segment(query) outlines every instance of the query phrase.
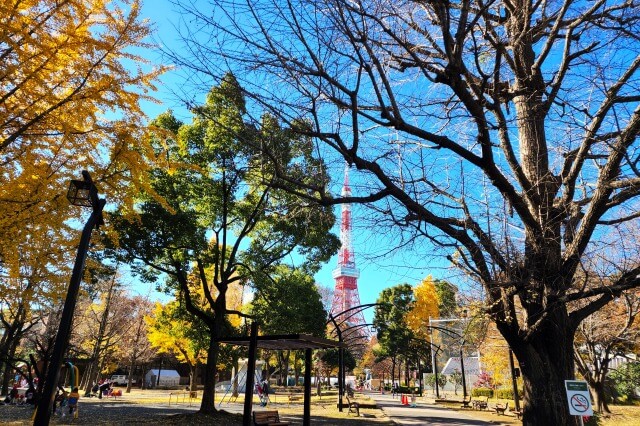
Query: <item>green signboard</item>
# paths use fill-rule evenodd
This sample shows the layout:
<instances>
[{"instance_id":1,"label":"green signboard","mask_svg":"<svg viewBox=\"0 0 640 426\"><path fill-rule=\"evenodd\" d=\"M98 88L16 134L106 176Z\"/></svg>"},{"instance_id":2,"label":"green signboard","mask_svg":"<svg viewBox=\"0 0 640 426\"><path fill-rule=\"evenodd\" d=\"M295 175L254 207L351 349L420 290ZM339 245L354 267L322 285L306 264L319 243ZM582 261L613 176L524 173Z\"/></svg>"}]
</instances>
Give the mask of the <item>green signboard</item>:
<instances>
[{"instance_id":1,"label":"green signboard","mask_svg":"<svg viewBox=\"0 0 640 426\"><path fill-rule=\"evenodd\" d=\"M565 381L566 389L566 390L571 391L588 391L588 386L586 382L584 381L567 381L569 380Z\"/></svg>"}]
</instances>

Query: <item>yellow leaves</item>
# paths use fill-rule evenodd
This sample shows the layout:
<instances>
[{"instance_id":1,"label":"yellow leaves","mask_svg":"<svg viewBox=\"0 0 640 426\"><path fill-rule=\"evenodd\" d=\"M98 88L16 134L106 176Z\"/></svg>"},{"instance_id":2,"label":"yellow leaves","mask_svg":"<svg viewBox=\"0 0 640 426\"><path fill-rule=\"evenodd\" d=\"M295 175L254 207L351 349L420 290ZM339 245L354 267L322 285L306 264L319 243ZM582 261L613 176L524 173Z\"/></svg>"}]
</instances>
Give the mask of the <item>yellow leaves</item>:
<instances>
[{"instance_id":1,"label":"yellow leaves","mask_svg":"<svg viewBox=\"0 0 640 426\"><path fill-rule=\"evenodd\" d=\"M193 345L186 333L190 323L186 320L176 319L174 314L178 306L178 302L173 301L164 306L157 302L152 317L145 317L148 327L148 337L153 347L157 348L162 352L173 353L180 362L184 362L194 366L206 360L206 351L200 349L197 353L194 349L197 345Z\"/></svg>"},{"instance_id":2,"label":"yellow leaves","mask_svg":"<svg viewBox=\"0 0 640 426\"><path fill-rule=\"evenodd\" d=\"M132 193L144 185L144 172L156 158L148 143L140 101L152 99L147 94L154 89L153 82L164 68L150 69L142 55L150 31L148 25L139 20L139 0L31 0L17 1L1 0L0 6L0 145L0 257L10 274L21 274L26 266L24 257L10 254L36 249L26 243L28 236L47 241L48 246L72 251L78 239L57 232L67 229L67 220L80 217L79 209L69 206L64 196L69 179L78 179L82 169L89 169L101 192L111 203L125 201L133 203ZM54 265L51 270L60 270L65 265Z\"/></svg>"},{"instance_id":3,"label":"yellow leaves","mask_svg":"<svg viewBox=\"0 0 640 426\"><path fill-rule=\"evenodd\" d=\"M424 328L429 324L429 318L436 318L439 316L438 305L438 299L432 276L427 276L421 283L414 288L414 293L415 301L413 309L407 314L406 320L409 327L416 332L425 331Z\"/></svg>"},{"instance_id":4,"label":"yellow leaves","mask_svg":"<svg viewBox=\"0 0 640 426\"><path fill-rule=\"evenodd\" d=\"M485 338L479 348L479 351L481 355L482 371L488 372L493 378L496 385L504 385L508 384L511 376L511 372L508 355L509 355L509 348L507 343L500 334L493 323L487 329Z\"/></svg>"}]
</instances>

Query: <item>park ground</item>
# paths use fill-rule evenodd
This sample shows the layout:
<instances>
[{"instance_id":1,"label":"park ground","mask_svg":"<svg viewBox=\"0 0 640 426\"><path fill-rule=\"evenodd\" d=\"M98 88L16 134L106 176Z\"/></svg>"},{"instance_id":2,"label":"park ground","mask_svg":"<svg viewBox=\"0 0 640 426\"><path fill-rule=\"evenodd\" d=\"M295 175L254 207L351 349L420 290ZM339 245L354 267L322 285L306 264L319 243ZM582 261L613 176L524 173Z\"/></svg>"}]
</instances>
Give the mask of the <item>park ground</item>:
<instances>
[{"instance_id":1,"label":"park ground","mask_svg":"<svg viewBox=\"0 0 640 426\"><path fill-rule=\"evenodd\" d=\"M52 417L51 425L82 424L116 425L125 424L184 425L213 424L220 426L238 426L242 424L241 414L243 407L242 396L233 402L227 397L221 402L219 398L216 407L227 412L205 417L196 413L200 403L199 399L190 401L182 392L163 390L135 390L118 398L81 398L78 419ZM337 395L333 393L321 397L313 396L311 407L312 424L343 426L353 425L362 426L390 426L394 423L380 408L361 408L360 417L356 417L345 409L341 412L337 409ZM612 406L613 414L599 419L598 425L607 426L634 426L640 424L640 406ZM282 420L289 421L294 425L301 425L303 407L301 401L289 402L287 395L272 395L270 409L278 409ZM451 402L439 405L475 418L498 425L521 425L521 421L512 416L499 416L488 411L478 411L460 408L460 403ZM31 425L32 407L4 405L0 407L0 425ZM363 394L356 394L356 400L366 404L374 402ZM433 400L427 397L418 399L419 406L432 404ZM261 409L257 398L254 402L254 409ZM502 401L489 401L490 406Z\"/></svg>"}]
</instances>

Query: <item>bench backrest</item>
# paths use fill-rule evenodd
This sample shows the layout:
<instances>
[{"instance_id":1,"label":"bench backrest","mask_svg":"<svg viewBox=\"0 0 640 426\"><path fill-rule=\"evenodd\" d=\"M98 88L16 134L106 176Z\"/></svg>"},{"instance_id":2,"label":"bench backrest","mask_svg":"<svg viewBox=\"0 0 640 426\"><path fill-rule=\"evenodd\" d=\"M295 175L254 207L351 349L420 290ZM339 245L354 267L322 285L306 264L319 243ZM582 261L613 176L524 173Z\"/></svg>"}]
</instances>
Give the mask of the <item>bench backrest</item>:
<instances>
[{"instance_id":1,"label":"bench backrest","mask_svg":"<svg viewBox=\"0 0 640 426\"><path fill-rule=\"evenodd\" d=\"M275 410L271 411L253 411L253 419L255 424L266 424L270 422L279 422L279 415L278 411Z\"/></svg>"}]
</instances>

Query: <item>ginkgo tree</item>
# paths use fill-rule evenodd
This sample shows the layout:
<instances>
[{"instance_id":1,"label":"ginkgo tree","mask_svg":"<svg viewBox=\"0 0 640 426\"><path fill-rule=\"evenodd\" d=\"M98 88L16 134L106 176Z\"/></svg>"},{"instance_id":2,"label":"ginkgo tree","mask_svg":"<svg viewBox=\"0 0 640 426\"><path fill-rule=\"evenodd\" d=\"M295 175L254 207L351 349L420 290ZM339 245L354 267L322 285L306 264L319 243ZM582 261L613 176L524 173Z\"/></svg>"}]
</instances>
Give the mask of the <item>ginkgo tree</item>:
<instances>
[{"instance_id":1,"label":"ginkgo tree","mask_svg":"<svg viewBox=\"0 0 640 426\"><path fill-rule=\"evenodd\" d=\"M187 364L190 369L190 389L195 389L198 366L206 362L209 337L205 324L201 321L189 314L179 302L175 301L163 305L157 302L152 315L145 318L148 326L148 337L153 347L160 352L173 354L179 362Z\"/></svg>"},{"instance_id":2,"label":"ginkgo tree","mask_svg":"<svg viewBox=\"0 0 640 426\"><path fill-rule=\"evenodd\" d=\"M140 18L140 0L28 0L0 2L0 291L6 297L12 312L27 311L41 300L51 298L55 304L62 297L70 274L69 264L79 235L71 233L73 224L69 219L80 216L80 209L69 205L64 195L70 179L80 179L80 170L88 170L110 202L131 201L130 193L137 187L145 186L143 180L144 172L157 158L147 143L142 101L149 100L155 80L164 67L151 67L142 56L149 46L146 41L150 33L149 23ZM11 328L19 326L21 315L10 319Z\"/></svg>"},{"instance_id":3,"label":"ginkgo tree","mask_svg":"<svg viewBox=\"0 0 640 426\"><path fill-rule=\"evenodd\" d=\"M414 294L414 302L411 309L407 314L406 318L407 324L416 334L424 338L428 335L429 318L439 318L439 299L434 282L431 276L427 276L422 282L413 288Z\"/></svg>"},{"instance_id":4,"label":"ginkgo tree","mask_svg":"<svg viewBox=\"0 0 640 426\"><path fill-rule=\"evenodd\" d=\"M123 182L139 180L148 160L145 156L144 118L140 105L142 100L150 99L149 92L154 89L153 82L163 68L144 67L145 59L133 51L148 46L145 40L150 34L149 24L140 18L140 2L136 0L70 0L62 2L53 0L0 2L0 85L3 89L0 95L0 162L2 169L0 176L0 229L2 264L13 272L19 263L14 247L28 237L44 237L51 228L61 228L71 210L63 196L69 178L79 178L80 169L95 170L94 180L105 181L100 190L108 193L111 201L123 196Z\"/></svg>"}]
</instances>

